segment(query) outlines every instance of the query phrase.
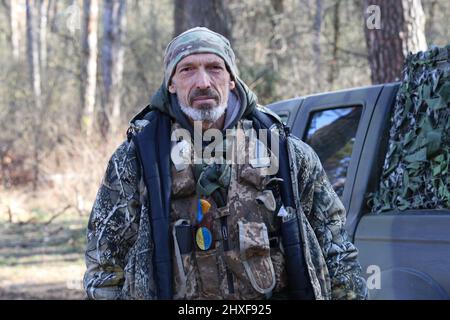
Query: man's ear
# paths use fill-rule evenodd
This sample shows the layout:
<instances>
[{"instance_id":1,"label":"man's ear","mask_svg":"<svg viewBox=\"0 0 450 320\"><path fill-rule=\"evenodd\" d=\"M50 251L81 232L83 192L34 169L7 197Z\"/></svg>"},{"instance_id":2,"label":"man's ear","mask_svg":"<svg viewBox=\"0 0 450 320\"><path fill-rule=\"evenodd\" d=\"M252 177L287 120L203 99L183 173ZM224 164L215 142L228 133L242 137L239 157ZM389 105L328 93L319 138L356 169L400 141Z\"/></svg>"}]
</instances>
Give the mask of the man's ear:
<instances>
[{"instance_id":1,"label":"man's ear","mask_svg":"<svg viewBox=\"0 0 450 320\"><path fill-rule=\"evenodd\" d=\"M233 90L235 87L235 81L231 80L230 83L230 90Z\"/></svg>"},{"instance_id":2,"label":"man's ear","mask_svg":"<svg viewBox=\"0 0 450 320\"><path fill-rule=\"evenodd\" d=\"M176 93L176 89L174 84L173 83L172 81L169 85L168 90L170 93L174 94Z\"/></svg>"}]
</instances>

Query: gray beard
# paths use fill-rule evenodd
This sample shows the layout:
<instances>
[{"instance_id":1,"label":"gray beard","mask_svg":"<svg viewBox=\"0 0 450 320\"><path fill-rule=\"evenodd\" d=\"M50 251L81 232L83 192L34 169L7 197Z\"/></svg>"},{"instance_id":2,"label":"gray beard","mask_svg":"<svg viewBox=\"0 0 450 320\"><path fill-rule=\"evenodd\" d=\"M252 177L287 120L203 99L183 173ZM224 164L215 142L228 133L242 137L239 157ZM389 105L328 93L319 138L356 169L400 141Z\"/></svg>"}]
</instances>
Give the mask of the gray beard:
<instances>
[{"instance_id":1,"label":"gray beard","mask_svg":"<svg viewBox=\"0 0 450 320\"><path fill-rule=\"evenodd\" d=\"M215 122L224 114L227 107L227 103L213 107L209 108L201 108L199 109L184 105L179 102L180 107L183 113L188 117L194 121L202 121Z\"/></svg>"}]
</instances>

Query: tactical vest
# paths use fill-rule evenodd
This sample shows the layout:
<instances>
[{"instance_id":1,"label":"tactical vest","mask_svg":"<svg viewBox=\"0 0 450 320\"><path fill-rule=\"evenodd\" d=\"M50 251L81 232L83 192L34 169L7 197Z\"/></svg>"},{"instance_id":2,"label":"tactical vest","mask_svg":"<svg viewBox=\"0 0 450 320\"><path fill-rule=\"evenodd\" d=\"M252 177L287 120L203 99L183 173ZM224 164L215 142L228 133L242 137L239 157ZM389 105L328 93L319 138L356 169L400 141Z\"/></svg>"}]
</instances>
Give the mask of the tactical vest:
<instances>
[{"instance_id":1,"label":"tactical vest","mask_svg":"<svg viewBox=\"0 0 450 320\"><path fill-rule=\"evenodd\" d=\"M174 142L173 147L177 146L177 152L181 150L181 157L192 160L186 165L181 165L172 159L171 167L172 187L170 216L173 246L174 299L264 299L286 288L287 281L284 256L279 237L280 218L276 216L281 205L279 199L270 187L276 179L267 174L264 164L255 164L253 155L264 154L258 149L266 147L259 140L251 138L247 129L251 127L251 120L240 120L237 126L245 136L243 140L245 144L237 142L236 135L227 141L227 147L231 147L239 156L245 154L245 160L239 164L234 160L230 166L230 180L225 206L219 208L212 197L202 197L202 201L211 205L203 219L211 233L203 234L198 219L200 200L196 190L196 181L194 173L193 156L194 149L191 141ZM172 127L172 132L180 127L175 122Z\"/></svg>"}]
</instances>

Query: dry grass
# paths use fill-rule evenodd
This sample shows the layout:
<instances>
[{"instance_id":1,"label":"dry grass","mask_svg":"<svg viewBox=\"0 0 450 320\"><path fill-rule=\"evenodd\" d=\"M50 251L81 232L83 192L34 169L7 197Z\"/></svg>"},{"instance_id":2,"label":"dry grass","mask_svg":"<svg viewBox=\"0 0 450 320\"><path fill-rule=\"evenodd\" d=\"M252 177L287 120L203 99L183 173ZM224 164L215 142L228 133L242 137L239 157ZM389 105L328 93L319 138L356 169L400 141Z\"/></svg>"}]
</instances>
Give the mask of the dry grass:
<instances>
[{"instance_id":1,"label":"dry grass","mask_svg":"<svg viewBox=\"0 0 450 320\"><path fill-rule=\"evenodd\" d=\"M85 230L91 207L110 155L124 137L119 137L107 144L99 141L71 137L55 147L43 163L38 191L33 192L29 185L0 190L0 299L84 299L85 295L82 289L82 279L85 269L84 259L85 239Z\"/></svg>"},{"instance_id":2,"label":"dry grass","mask_svg":"<svg viewBox=\"0 0 450 320\"><path fill-rule=\"evenodd\" d=\"M2 221L0 228L0 299L83 299L85 294L82 290L81 281L85 268L83 257L83 252L85 244L85 233L86 217L75 217L75 219L67 219L74 214L67 213L65 217L60 218L60 220L47 225L39 222L23 224Z\"/></svg>"}]
</instances>

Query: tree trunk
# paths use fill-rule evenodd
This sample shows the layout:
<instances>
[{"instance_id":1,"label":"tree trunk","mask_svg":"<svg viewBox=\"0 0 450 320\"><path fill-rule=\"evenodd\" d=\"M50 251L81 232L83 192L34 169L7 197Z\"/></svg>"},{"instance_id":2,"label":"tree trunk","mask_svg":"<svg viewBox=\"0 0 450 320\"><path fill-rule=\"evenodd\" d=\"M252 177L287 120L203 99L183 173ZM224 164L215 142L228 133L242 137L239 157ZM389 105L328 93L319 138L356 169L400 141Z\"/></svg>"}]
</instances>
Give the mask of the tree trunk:
<instances>
[{"instance_id":1,"label":"tree trunk","mask_svg":"<svg viewBox=\"0 0 450 320\"><path fill-rule=\"evenodd\" d=\"M428 4L428 11L426 14L427 19L425 29L426 38L431 42L432 44L435 37L436 30L435 29L435 19L438 1L439 0L431 0Z\"/></svg>"},{"instance_id":2,"label":"tree trunk","mask_svg":"<svg viewBox=\"0 0 450 320\"><path fill-rule=\"evenodd\" d=\"M423 51L427 49L425 34L425 17L420 0L401 0L393 6L390 0L365 0L364 7L364 11L367 19L371 13L366 12L368 6L373 5L379 6L381 15L381 29L369 28L367 24L364 25L366 41L371 72L372 83L376 84L397 81L401 76L404 60L409 52L415 53L419 51Z\"/></svg>"},{"instance_id":3,"label":"tree trunk","mask_svg":"<svg viewBox=\"0 0 450 320\"><path fill-rule=\"evenodd\" d=\"M284 5L283 0L271 0L271 5L274 10L277 14L282 14L284 10Z\"/></svg>"},{"instance_id":4,"label":"tree trunk","mask_svg":"<svg viewBox=\"0 0 450 320\"><path fill-rule=\"evenodd\" d=\"M26 5L27 33L27 54L29 69L31 84L34 96L37 109L41 109L42 104L41 101L41 83L40 68L39 45L39 35L38 30L36 27L36 11L32 4L30 0L26 0Z\"/></svg>"},{"instance_id":5,"label":"tree trunk","mask_svg":"<svg viewBox=\"0 0 450 320\"><path fill-rule=\"evenodd\" d=\"M226 37L231 41L231 31L230 20L231 16L225 1L219 0L203 0L191 1L175 0L174 18L175 22L174 35L176 36L188 29L199 26L204 26Z\"/></svg>"},{"instance_id":6,"label":"tree trunk","mask_svg":"<svg viewBox=\"0 0 450 320\"><path fill-rule=\"evenodd\" d=\"M283 1L279 0L271 0L271 6L273 10L269 11L271 27L272 27L271 32L269 45L268 60L268 68L272 70L272 72L279 72L278 63L281 56L285 56L285 44L284 39L282 36L282 31L279 30L282 21L284 8Z\"/></svg>"},{"instance_id":7,"label":"tree trunk","mask_svg":"<svg viewBox=\"0 0 450 320\"><path fill-rule=\"evenodd\" d=\"M118 129L120 114L121 85L123 70L123 40L126 24L125 6L126 6L125 0L105 0L104 5L104 10L103 21L104 29L102 53L103 81L103 90L102 109L99 116L100 131L106 137L110 130L114 132Z\"/></svg>"},{"instance_id":8,"label":"tree trunk","mask_svg":"<svg viewBox=\"0 0 450 320\"><path fill-rule=\"evenodd\" d=\"M330 89L333 90L334 88L334 84L339 72L338 65L338 51L340 35L340 8L341 0L336 0L334 5L333 16L333 32L332 55L332 59L330 65L328 80Z\"/></svg>"},{"instance_id":9,"label":"tree trunk","mask_svg":"<svg viewBox=\"0 0 450 320\"><path fill-rule=\"evenodd\" d=\"M13 59L18 62L20 53L19 50L20 37L19 26L18 5L18 1L16 0L11 0L10 3L10 26L11 30L10 39Z\"/></svg>"},{"instance_id":10,"label":"tree trunk","mask_svg":"<svg viewBox=\"0 0 450 320\"><path fill-rule=\"evenodd\" d=\"M180 34L186 30L186 11L185 7L186 1L184 0L174 0L174 36L176 36Z\"/></svg>"},{"instance_id":11,"label":"tree trunk","mask_svg":"<svg viewBox=\"0 0 450 320\"><path fill-rule=\"evenodd\" d=\"M403 52L405 53L405 57L409 52L415 53L419 51L427 51L427 45L425 33L425 27L426 19L422 5L420 0L404 0L402 1L405 12L404 16L406 40L403 44Z\"/></svg>"},{"instance_id":12,"label":"tree trunk","mask_svg":"<svg viewBox=\"0 0 450 320\"><path fill-rule=\"evenodd\" d=\"M51 16L50 23L50 28L51 32L57 32L58 27L57 26L57 21L59 10L59 5L58 7L59 2L58 0L54 0L53 2L52 0L50 11L52 12L48 15Z\"/></svg>"},{"instance_id":13,"label":"tree trunk","mask_svg":"<svg viewBox=\"0 0 450 320\"><path fill-rule=\"evenodd\" d=\"M82 42L82 48L83 52L82 59L82 90L81 95L82 107L81 111L82 115L79 120L81 128L88 136L92 135L94 119L94 111L96 92L97 59L97 45L98 5L98 0L85 0L83 9L84 13L83 19Z\"/></svg>"},{"instance_id":14,"label":"tree trunk","mask_svg":"<svg viewBox=\"0 0 450 320\"><path fill-rule=\"evenodd\" d=\"M39 14L39 55L40 59L39 60L41 72L41 75L44 79L43 83L45 83L46 74L47 58L47 14L48 10L49 0L38 0Z\"/></svg>"},{"instance_id":15,"label":"tree trunk","mask_svg":"<svg viewBox=\"0 0 450 320\"><path fill-rule=\"evenodd\" d=\"M36 27L37 23L37 16L36 12L38 8L34 7L30 0L26 0L27 40L27 54L31 84L34 101L34 107L32 111L34 115L32 127L33 133L33 178L33 190L36 191L40 173L40 159L39 155L40 129L40 115L42 111L41 82L40 69L39 44L39 29Z\"/></svg>"},{"instance_id":16,"label":"tree trunk","mask_svg":"<svg viewBox=\"0 0 450 320\"><path fill-rule=\"evenodd\" d=\"M321 51L320 38L322 25L323 7L323 0L316 0L316 6L313 24L312 31L312 50L315 72L315 76L316 88L319 92L322 88L321 81L322 78L321 75L322 70L321 65Z\"/></svg>"}]
</instances>

